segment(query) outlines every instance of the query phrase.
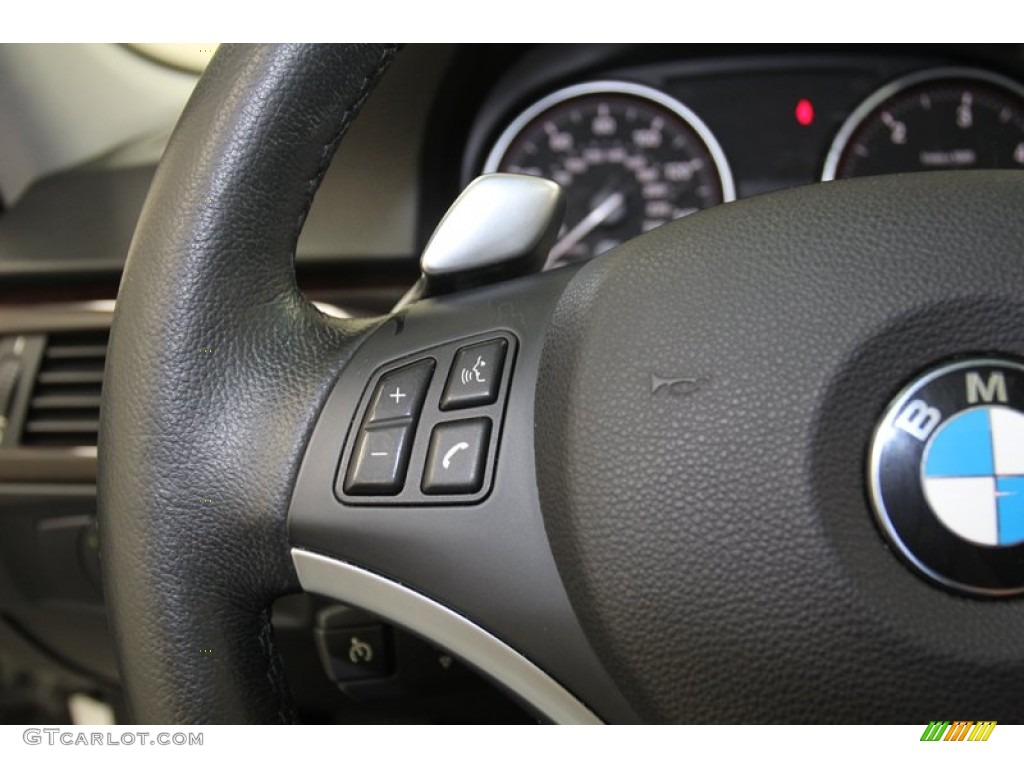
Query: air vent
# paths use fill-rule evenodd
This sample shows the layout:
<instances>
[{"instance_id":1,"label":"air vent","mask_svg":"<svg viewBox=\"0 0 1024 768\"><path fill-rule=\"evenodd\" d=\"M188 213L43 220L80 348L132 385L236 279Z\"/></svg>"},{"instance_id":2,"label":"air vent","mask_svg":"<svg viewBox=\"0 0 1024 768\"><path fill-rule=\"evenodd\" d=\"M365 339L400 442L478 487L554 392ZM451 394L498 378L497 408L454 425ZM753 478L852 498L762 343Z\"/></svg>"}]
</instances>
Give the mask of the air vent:
<instances>
[{"instance_id":1,"label":"air vent","mask_svg":"<svg viewBox=\"0 0 1024 768\"><path fill-rule=\"evenodd\" d=\"M99 417L101 388L109 331L91 331L56 333L49 336L36 379L22 433L22 445L28 447L96 446Z\"/></svg>"}]
</instances>

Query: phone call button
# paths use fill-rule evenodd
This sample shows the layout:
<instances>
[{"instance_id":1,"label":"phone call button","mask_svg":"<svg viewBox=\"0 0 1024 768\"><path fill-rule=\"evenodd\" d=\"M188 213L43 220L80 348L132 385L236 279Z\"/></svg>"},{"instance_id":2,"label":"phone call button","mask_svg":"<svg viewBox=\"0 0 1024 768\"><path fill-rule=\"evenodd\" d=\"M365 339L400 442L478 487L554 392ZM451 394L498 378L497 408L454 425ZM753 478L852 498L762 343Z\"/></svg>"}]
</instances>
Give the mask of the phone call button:
<instances>
[{"instance_id":1,"label":"phone call button","mask_svg":"<svg viewBox=\"0 0 1024 768\"><path fill-rule=\"evenodd\" d=\"M483 484L487 453L491 429L491 420L486 417L439 423L433 428L421 488L425 494L462 494L475 493L480 490Z\"/></svg>"}]
</instances>

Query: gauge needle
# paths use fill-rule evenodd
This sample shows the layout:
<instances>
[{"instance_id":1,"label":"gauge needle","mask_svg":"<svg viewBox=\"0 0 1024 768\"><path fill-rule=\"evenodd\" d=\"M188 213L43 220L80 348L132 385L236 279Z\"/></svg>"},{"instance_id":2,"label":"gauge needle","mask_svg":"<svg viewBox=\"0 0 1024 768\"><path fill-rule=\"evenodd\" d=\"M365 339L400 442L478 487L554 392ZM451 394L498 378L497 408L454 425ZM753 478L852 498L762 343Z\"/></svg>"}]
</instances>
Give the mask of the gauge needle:
<instances>
[{"instance_id":1,"label":"gauge needle","mask_svg":"<svg viewBox=\"0 0 1024 768\"><path fill-rule=\"evenodd\" d=\"M623 205L625 198L621 192L613 192L592 210L561 239L553 246L544 268L550 267L574 246L594 229L614 214Z\"/></svg>"}]
</instances>

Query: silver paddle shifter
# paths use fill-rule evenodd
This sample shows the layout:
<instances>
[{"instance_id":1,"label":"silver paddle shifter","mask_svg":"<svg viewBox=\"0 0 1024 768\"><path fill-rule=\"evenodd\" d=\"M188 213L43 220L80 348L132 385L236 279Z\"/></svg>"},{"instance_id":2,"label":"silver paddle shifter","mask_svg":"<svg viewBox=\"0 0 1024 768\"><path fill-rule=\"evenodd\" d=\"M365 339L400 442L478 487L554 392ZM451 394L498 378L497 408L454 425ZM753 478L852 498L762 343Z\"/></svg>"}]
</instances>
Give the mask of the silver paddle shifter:
<instances>
[{"instance_id":1,"label":"silver paddle shifter","mask_svg":"<svg viewBox=\"0 0 1024 768\"><path fill-rule=\"evenodd\" d=\"M561 187L553 181L526 175L495 173L481 176L472 181L450 207L430 238L421 257L421 277L393 308L395 312L420 299L486 284L538 271L543 267L557 235L565 213L565 200Z\"/></svg>"}]
</instances>

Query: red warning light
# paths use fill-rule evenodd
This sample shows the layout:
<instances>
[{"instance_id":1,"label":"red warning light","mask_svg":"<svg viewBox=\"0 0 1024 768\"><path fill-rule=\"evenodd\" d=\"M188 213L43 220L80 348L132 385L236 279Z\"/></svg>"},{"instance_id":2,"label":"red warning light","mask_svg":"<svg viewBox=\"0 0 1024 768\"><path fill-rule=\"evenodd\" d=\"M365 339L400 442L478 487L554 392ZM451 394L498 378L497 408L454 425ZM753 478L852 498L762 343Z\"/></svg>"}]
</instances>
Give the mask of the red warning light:
<instances>
[{"instance_id":1,"label":"red warning light","mask_svg":"<svg viewBox=\"0 0 1024 768\"><path fill-rule=\"evenodd\" d=\"M812 102L807 99L800 99L797 103L794 111L795 117L799 125L804 126L809 126L813 123L814 117L814 108Z\"/></svg>"}]
</instances>

